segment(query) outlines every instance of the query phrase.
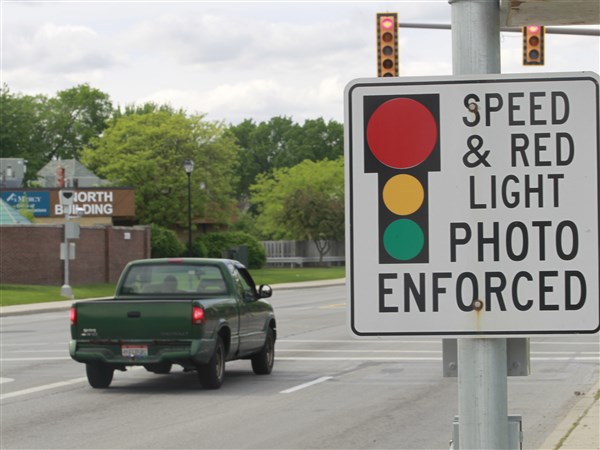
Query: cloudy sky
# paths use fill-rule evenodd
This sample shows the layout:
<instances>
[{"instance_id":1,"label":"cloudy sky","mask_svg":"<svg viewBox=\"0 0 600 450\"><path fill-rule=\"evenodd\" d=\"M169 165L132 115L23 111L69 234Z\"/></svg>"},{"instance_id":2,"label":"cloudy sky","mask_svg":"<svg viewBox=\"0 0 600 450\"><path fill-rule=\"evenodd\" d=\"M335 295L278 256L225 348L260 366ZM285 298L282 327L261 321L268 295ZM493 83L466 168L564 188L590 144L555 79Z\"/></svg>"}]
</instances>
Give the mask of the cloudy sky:
<instances>
[{"instance_id":1,"label":"cloudy sky","mask_svg":"<svg viewBox=\"0 0 600 450\"><path fill-rule=\"evenodd\" d=\"M343 122L343 88L351 79L376 76L375 33L375 13L380 12L397 12L401 22L450 24L451 7L446 0L342 2L296 1L52 1L2 0L2 80L12 92L51 95L85 82L109 95L116 106L151 101L185 108L188 112L206 113L209 119L235 123L247 118L262 121L281 114L298 121L321 117ZM529 72L600 71L600 46L598 37L547 35L546 67L522 67L521 62L521 33L502 33L502 73ZM400 29L400 76L452 75L451 31Z\"/></svg>"}]
</instances>

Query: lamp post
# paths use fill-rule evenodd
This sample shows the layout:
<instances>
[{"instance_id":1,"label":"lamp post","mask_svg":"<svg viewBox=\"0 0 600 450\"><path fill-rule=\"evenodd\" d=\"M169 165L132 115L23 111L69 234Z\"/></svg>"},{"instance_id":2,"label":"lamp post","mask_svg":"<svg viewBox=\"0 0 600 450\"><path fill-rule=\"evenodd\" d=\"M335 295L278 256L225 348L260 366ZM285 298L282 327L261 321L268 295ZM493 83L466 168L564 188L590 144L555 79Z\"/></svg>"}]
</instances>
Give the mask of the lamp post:
<instances>
[{"instance_id":1,"label":"lamp post","mask_svg":"<svg viewBox=\"0 0 600 450\"><path fill-rule=\"evenodd\" d=\"M191 174L193 170L194 166L194 162L191 160L186 160L183 162L183 166L188 178L188 256L192 257L192 224L191 201Z\"/></svg>"}]
</instances>

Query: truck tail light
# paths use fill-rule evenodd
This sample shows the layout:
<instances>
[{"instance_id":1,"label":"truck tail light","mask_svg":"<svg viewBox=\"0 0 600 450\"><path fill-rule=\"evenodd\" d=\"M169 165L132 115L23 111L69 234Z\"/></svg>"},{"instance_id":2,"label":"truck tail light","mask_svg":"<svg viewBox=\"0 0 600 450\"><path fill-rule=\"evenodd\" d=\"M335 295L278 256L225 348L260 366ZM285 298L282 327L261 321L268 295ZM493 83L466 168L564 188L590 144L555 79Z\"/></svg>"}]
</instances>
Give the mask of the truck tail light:
<instances>
[{"instance_id":1,"label":"truck tail light","mask_svg":"<svg viewBox=\"0 0 600 450\"><path fill-rule=\"evenodd\" d=\"M192 311L192 323L195 324L203 324L205 319L205 312L203 308L199 306L193 306Z\"/></svg>"},{"instance_id":2,"label":"truck tail light","mask_svg":"<svg viewBox=\"0 0 600 450\"><path fill-rule=\"evenodd\" d=\"M77 321L77 311L75 307L71 307L70 312L70 322L72 326L76 325Z\"/></svg>"}]
</instances>

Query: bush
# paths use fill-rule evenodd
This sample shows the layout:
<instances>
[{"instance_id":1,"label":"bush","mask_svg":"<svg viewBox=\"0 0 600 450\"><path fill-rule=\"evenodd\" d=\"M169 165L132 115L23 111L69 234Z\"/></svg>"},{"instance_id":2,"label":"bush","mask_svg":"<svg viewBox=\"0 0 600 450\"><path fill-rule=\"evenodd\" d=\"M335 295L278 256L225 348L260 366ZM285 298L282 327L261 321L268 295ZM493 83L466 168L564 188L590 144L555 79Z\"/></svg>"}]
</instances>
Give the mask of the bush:
<instances>
[{"instance_id":1,"label":"bush","mask_svg":"<svg viewBox=\"0 0 600 450\"><path fill-rule=\"evenodd\" d=\"M198 246L203 246L206 251L205 256L212 258L220 258L232 248L240 246L247 246L249 255L248 260L248 267L251 269L259 269L266 263L266 253L261 243L255 238L247 233L246 232L216 232L203 235L196 240L193 245L194 250Z\"/></svg>"},{"instance_id":2,"label":"bush","mask_svg":"<svg viewBox=\"0 0 600 450\"><path fill-rule=\"evenodd\" d=\"M176 257L181 256L185 253L186 249L185 245L181 243L174 231L152 224L151 227L151 258Z\"/></svg>"}]
</instances>

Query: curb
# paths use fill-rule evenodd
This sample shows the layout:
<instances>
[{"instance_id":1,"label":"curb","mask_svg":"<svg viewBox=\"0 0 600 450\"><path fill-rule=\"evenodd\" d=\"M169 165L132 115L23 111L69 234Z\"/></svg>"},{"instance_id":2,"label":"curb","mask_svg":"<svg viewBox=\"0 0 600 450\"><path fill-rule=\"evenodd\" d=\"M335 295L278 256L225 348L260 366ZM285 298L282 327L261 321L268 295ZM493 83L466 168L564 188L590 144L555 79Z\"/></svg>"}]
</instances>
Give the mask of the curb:
<instances>
[{"instance_id":1,"label":"curb","mask_svg":"<svg viewBox=\"0 0 600 450\"><path fill-rule=\"evenodd\" d=\"M595 398L597 393L600 388L600 382L596 382L593 388L583 394L578 393L581 397L555 429L538 448L538 450L551 450L558 449L562 450L591 449L595 449L600 448L600 432L598 426L600 414L600 401Z\"/></svg>"},{"instance_id":2,"label":"curb","mask_svg":"<svg viewBox=\"0 0 600 450\"><path fill-rule=\"evenodd\" d=\"M113 298L111 297L100 297L102 298L79 299L41 303L17 305L0 307L0 317L14 316L19 315L27 315L41 313L66 311L70 309L71 305L75 302L99 300ZM277 284L272 285L273 290L287 290L313 288L345 285L345 279L328 280Z\"/></svg>"}]
</instances>

